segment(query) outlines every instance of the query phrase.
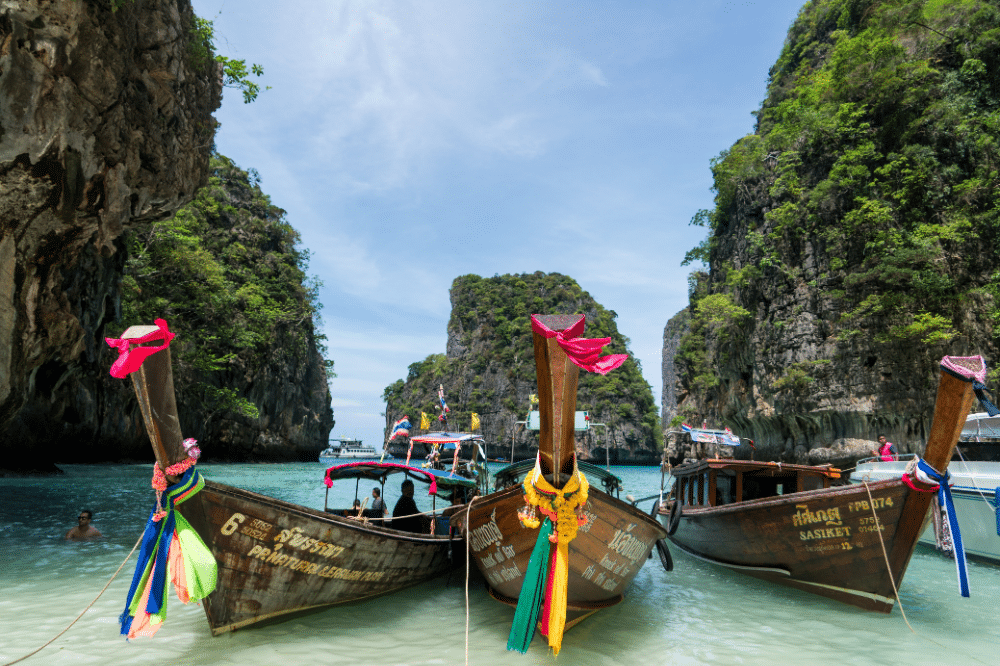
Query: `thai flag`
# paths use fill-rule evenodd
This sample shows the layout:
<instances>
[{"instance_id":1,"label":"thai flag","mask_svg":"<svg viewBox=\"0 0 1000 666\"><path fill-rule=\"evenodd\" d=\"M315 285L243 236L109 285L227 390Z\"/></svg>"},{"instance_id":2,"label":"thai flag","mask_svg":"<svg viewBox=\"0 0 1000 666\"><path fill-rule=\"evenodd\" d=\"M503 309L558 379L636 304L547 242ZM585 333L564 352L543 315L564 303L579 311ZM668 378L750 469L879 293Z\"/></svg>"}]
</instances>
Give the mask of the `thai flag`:
<instances>
[{"instance_id":1,"label":"thai flag","mask_svg":"<svg viewBox=\"0 0 1000 666\"><path fill-rule=\"evenodd\" d=\"M692 431L692 427L685 423L682 423L681 426L683 432L685 432L689 433Z\"/></svg>"},{"instance_id":2,"label":"thai flag","mask_svg":"<svg viewBox=\"0 0 1000 666\"><path fill-rule=\"evenodd\" d=\"M408 436L411 425L408 420L408 416L404 416L394 424L392 433L389 439L391 441L397 437Z\"/></svg>"}]
</instances>

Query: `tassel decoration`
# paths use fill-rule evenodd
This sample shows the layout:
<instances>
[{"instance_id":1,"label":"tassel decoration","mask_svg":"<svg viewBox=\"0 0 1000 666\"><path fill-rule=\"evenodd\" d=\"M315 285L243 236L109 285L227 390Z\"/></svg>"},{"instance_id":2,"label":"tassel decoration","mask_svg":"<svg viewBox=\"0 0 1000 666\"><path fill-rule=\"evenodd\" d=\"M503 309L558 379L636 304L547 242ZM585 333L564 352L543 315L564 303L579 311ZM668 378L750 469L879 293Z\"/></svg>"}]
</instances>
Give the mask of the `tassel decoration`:
<instances>
[{"instance_id":1,"label":"tassel decoration","mask_svg":"<svg viewBox=\"0 0 1000 666\"><path fill-rule=\"evenodd\" d=\"M574 458L574 473L560 490L546 481L541 471L540 458L536 458L535 468L525 479L523 484L526 505L518 514L523 526L530 529L539 528L539 534L526 571L508 641L508 650L526 651L532 637L541 605L541 632L548 637L548 643L556 656L559 652L565 626L568 588L569 554L568 544L577 536L578 528L588 523L582 508L588 500L589 482L577 467ZM541 520L535 511L542 514Z\"/></svg>"},{"instance_id":2,"label":"tassel decoration","mask_svg":"<svg viewBox=\"0 0 1000 666\"><path fill-rule=\"evenodd\" d=\"M128 594L126 607L120 617L121 633L128 638L154 635L166 619L168 578L173 584L181 602L198 601L208 596L215 588L217 580L217 564L212 553L186 519L175 508L204 488L204 480L194 468L190 466L176 484L167 487L152 510L143 535L137 565Z\"/></svg>"}]
</instances>

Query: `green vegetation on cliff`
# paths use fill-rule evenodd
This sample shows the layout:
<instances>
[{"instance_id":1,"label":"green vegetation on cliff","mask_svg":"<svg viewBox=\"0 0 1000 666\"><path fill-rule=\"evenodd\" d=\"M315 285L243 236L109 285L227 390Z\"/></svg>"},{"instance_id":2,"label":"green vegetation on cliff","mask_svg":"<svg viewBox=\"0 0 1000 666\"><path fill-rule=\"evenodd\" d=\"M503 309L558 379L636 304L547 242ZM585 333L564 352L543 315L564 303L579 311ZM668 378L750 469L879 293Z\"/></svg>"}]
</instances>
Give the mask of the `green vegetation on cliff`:
<instances>
[{"instance_id":1,"label":"green vegetation on cliff","mask_svg":"<svg viewBox=\"0 0 1000 666\"><path fill-rule=\"evenodd\" d=\"M313 332L319 318L318 283L306 275L308 252L295 248L300 236L259 187L255 170L243 171L225 156L212 156L209 184L173 217L127 237L129 255L123 282L123 324L151 324L155 318L164 318L178 336L173 344L175 382L198 395L206 420L211 414L229 410L254 419L259 409L233 386L247 381L269 364L294 366L310 362L310 347L323 339ZM327 373L332 373L333 361L324 361Z\"/></svg>"},{"instance_id":2,"label":"green vegetation on cliff","mask_svg":"<svg viewBox=\"0 0 1000 666\"><path fill-rule=\"evenodd\" d=\"M203 68L210 58L221 66L223 86L241 90L245 105L255 101L261 90L259 85L250 78L251 74L258 78L263 76L264 70L260 64L253 63L248 70L245 59L235 59L216 53L214 21L195 16L192 23L188 28L190 40L189 57L194 68ZM111 10L116 12L128 4L132 4L135 0L110 0Z\"/></svg>"},{"instance_id":3,"label":"green vegetation on cliff","mask_svg":"<svg viewBox=\"0 0 1000 666\"><path fill-rule=\"evenodd\" d=\"M814 0L803 7L771 72L767 99L757 113L757 132L742 138L712 161L716 207L697 213L691 223L707 227L708 238L685 257L709 264L711 273L697 275L691 291L694 322L679 361L687 367L687 376L706 383L725 345L708 341L709 335L727 329L739 335L740 308L753 312L766 295L808 287L819 312L838 313L824 318L825 332L846 350L858 336L872 344L912 345L923 349L957 338L996 344L996 325L983 337L981 319L1000 321L1000 83L1000 6L984 0ZM773 390L793 391L810 385L809 369L800 366Z\"/></svg>"},{"instance_id":4,"label":"green vegetation on cliff","mask_svg":"<svg viewBox=\"0 0 1000 666\"><path fill-rule=\"evenodd\" d=\"M586 338L612 338L604 353L628 353L628 339L620 334L615 323L616 314L600 305L571 278L558 274L540 273L496 276L487 279L472 274L456 278L451 289L452 312L449 324L449 355L432 355L410 366L406 381L400 380L385 389L383 397L387 403L387 418L394 420L407 413L416 428L421 412L437 415L437 387L443 384L451 411L449 428L468 428L471 411L481 415L484 435L494 441L509 438L513 420L522 420L529 409L528 396L537 392L530 314L587 314ZM605 423L612 436L634 448L656 449L661 443L658 413L649 384L644 380L638 363L632 356L624 365L605 376L581 371L577 409L590 411L594 422Z\"/></svg>"}]
</instances>

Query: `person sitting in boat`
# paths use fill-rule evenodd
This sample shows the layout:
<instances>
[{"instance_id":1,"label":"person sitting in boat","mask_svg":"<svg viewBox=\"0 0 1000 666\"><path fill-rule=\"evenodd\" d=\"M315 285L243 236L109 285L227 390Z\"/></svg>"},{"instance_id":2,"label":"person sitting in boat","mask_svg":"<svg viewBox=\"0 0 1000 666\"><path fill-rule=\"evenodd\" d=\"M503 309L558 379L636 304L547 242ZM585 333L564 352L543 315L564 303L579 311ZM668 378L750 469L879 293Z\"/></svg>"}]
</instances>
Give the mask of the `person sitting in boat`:
<instances>
[{"instance_id":1,"label":"person sitting in boat","mask_svg":"<svg viewBox=\"0 0 1000 666\"><path fill-rule=\"evenodd\" d=\"M102 533L91 524L93 513L89 510L82 510L78 517L78 525L70 529L66 534L65 539L70 540L87 540L102 537Z\"/></svg>"},{"instance_id":2,"label":"person sitting in boat","mask_svg":"<svg viewBox=\"0 0 1000 666\"><path fill-rule=\"evenodd\" d=\"M893 444L887 440L886 435L880 434L877 438L880 444L879 450L872 450L873 455L880 458L881 461L888 462L896 459L897 452Z\"/></svg>"},{"instance_id":3,"label":"person sitting in boat","mask_svg":"<svg viewBox=\"0 0 1000 666\"><path fill-rule=\"evenodd\" d=\"M398 530L419 533L423 531L423 525L422 516L416 515L420 512L413 498L414 492L414 484L412 480L407 479L402 482L401 487L402 495L396 504L393 510L393 516L392 527Z\"/></svg>"},{"instance_id":4,"label":"person sitting in boat","mask_svg":"<svg viewBox=\"0 0 1000 666\"><path fill-rule=\"evenodd\" d=\"M384 502L380 495L381 495L380 488L376 487L372 489L372 494L373 500L371 506L371 510L376 512L380 515L384 515L386 512L386 507Z\"/></svg>"}]
</instances>

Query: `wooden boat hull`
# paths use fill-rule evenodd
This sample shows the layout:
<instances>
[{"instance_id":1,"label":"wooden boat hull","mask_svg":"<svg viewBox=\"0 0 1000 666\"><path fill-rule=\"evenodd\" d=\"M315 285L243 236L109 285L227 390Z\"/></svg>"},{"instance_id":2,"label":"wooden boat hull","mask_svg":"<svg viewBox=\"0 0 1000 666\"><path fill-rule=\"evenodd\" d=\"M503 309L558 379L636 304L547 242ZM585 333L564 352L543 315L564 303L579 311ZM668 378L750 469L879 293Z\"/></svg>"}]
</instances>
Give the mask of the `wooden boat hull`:
<instances>
[{"instance_id":1,"label":"wooden boat hull","mask_svg":"<svg viewBox=\"0 0 1000 666\"><path fill-rule=\"evenodd\" d=\"M290 613L363 599L417 584L446 572L457 559L452 554L462 552L463 543L459 536L413 534L358 521L292 504L245 490L208 481L202 491L178 507L211 550L218 564L218 583L215 590L202 602L213 636Z\"/></svg>"},{"instance_id":2,"label":"wooden boat hull","mask_svg":"<svg viewBox=\"0 0 1000 666\"><path fill-rule=\"evenodd\" d=\"M900 584L926 518L933 493L913 491L898 478L869 484L832 487L719 506L685 506L670 540L680 549L693 556L757 577L872 610L891 612L895 599L893 581ZM658 517L664 527L670 528L669 504L659 508Z\"/></svg>"},{"instance_id":3,"label":"wooden boat hull","mask_svg":"<svg viewBox=\"0 0 1000 666\"><path fill-rule=\"evenodd\" d=\"M593 489L584 509L589 521L569 544L569 561L567 607L567 627L599 609L617 604L622 600L624 592L648 557L656 541L665 537L665 531L653 518L627 503ZM472 558L486 580L491 596L509 605L516 605L530 557L539 532L522 526L516 514L525 505L520 485L474 500L466 533Z\"/></svg>"}]
</instances>

